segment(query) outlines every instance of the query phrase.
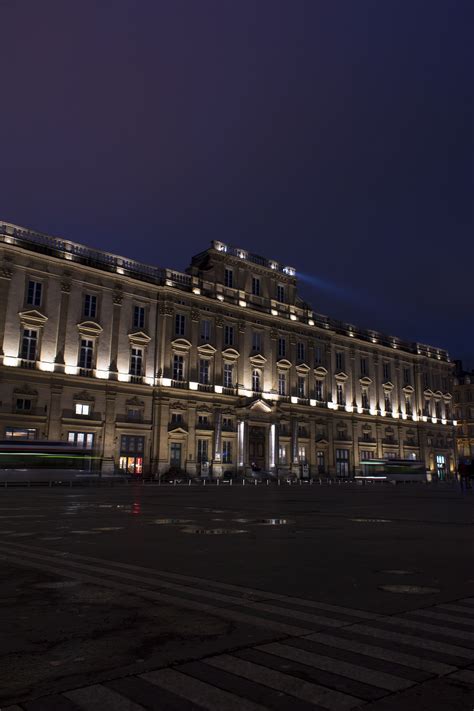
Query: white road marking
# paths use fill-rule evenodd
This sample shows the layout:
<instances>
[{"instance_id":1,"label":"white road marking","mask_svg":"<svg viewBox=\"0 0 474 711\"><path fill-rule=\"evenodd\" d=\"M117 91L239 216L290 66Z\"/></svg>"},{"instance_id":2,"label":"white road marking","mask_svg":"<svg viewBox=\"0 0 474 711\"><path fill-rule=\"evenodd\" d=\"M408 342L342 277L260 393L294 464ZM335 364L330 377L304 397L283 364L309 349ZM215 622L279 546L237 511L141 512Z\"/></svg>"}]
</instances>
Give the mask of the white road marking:
<instances>
[{"instance_id":1,"label":"white road marking","mask_svg":"<svg viewBox=\"0 0 474 711\"><path fill-rule=\"evenodd\" d=\"M210 711L256 711L269 711L265 707L227 691L218 688L174 669L165 669L144 674L139 677L159 687L161 687Z\"/></svg>"},{"instance_id":2,"label":"white road marking","mask_svg":"<svg viewBox=\"0 0 474 711\"><path fill-rule=\"evenodd\" d=\"M459 630L444 626L419 622L401 617L387 617L385 620L386 623L392 625L399 625L416 630L417 629L443 636L449 636L470 641L474 641L474 633Z\"/></svg>"},{"instance_id":3,"label":"white road marking","mask_svg":"<svg viewBox=\"0 0 474 711\"><path fill-rule=\"evenodd\" d=\"M269 643L257 647L257 649L271 654L345 677L373 686L392 691L398 691L413 686L415 682L383 672L370 669L338 659L336 659L281 643Z\"/></svg>"},{"instance_id":4,"label":"white road marking","mask_svg":"<svg viewBox=\"0 0 474 711\"><path fill-rule=\"evenodd\" d=\"M206 664L267 686L273 689L286 693L313 704L319 704L332 711L341 711L361 705L361 700L357 698L301 679L282 672L276 671L265 666L244 660L227 654L224 654L204 660Z\"/></svg>"},{"instance_id":5,"label":"white road marking","mask_svg":"<svg viewBox=\"0 0 474 711\"><path fill-rule=\"evenodd\" d=\"M322 632L317 632L307 637L309 640L329 646L359 653L364 655L410 667L419 669L439 675L444 675L449 673L455 671L456 667L443 663L421 658L410 654L386 649L382 647L370 645L361 642L338 637Z\"/></svg>"},{"instance_id":6,"label":"white road marking","mask_svg":"<svg viewBox=\"0 0 474 711\"><path fill-rule=\"evenodd\" d=\"M474 650L449 643L440 642L413 635L399 633L394 631L376 628L362 624L355 624L350 627L351 631L359 633L373 637L395 641L419 648L447 654L456 657L474 659Z\"/></svg>"},{"instance_id":7,"label":"white road marking","mask_svg":"<svg viewBox=\"0 0 474 711\"><path fill-rule=\"evenodd\" d=\"M434 608L430 608L429 610L418 610L410 611L410 614L414 614L431 619L434 622L438 620L442 621L451 622L467 626L474 626L474 619L465 619L453 615L445 614L441 611Z\"/></svg>"}]
</instances>

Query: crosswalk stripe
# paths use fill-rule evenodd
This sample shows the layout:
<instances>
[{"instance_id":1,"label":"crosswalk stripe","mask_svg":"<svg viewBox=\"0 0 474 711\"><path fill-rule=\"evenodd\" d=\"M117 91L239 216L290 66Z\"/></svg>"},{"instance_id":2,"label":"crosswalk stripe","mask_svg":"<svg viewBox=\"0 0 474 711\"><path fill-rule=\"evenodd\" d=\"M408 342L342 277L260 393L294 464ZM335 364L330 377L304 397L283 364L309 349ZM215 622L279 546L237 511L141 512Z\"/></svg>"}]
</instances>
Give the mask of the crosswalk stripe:
<instances>
[{"instance_id":1,"label":"crosswalk stripe","mask_svg":"<svg viewBox=\"0 0 474 711\"><path fill-rule=\"evenodd\" d=\"M317 632L306 637L306 639L332 647L338 648L395 663L433 673L439 675L443 675L455 671L456 667L444 663L431 661L406 653L396 651L388 650L382 647L372 645L327 634L323 632Z\"/></svg>"},{"instance_id":2,"label":"crosswalk stripe","mask_svg":"<svg viewBox=\"0 0 474 711\"><path fill-rule=\"evenodd\" d=\"M413 635L399 633L394 631L372 627L368 625L358 623L350 627L351 632L356 632L373 637L395 641L403 643L407 645L437 652L441 652L456 657L474 659L474 650L449 643L440 642Z\"/></svg>"},{"instance_id":3,"label":"crosswalk stripe","mask_svg":"<svg viewBox=\"0 0 474 711\"><path fill-rule=\"evenodd\" d=\"M112 690L100 684L90 686L66 692L63 692L63 696L75 703L84 711L104 711L104 709L114 709L114 711L146 711L144 707L135 703Z\"/></svg>"},{"instance_id":4,"label":"crosswalk stripe","mask_svg":"<svg viewBox=\"0 0 474 711\"><path fill-rule=\"evenodd\" d=\"M101 578L82 572L59 568L48 563L19 559L17 555L8 555L2 552L0 559L18 565L23 565L39 570L52 572L64 577L72 578L102 586L125 591L147 599L156 600L178 607L206 612L212 616L260 627L291 636L298 636L308 634L311 630L268 619L239 612L235 610L218 607L212 605L170 595L151 590L144 589L137 586L118 582L119 581Z\"/></svg>"},{"instance_id":5,"label":"crosswalk stripe","mask_svg":"<svg viewBox=\"0 0 474 711\"><path fill-rule=\"evenodd\" d=\"M458 602L462 603L467 605L474 606L474 598L466 598L468 599L459 600Z\"/></svg>"},{"instance_id":6,"label":"crosswalk stripe","mask_svg":"<svg viewBox=\"0 0 474 711\"><path fill-rule=\"evenodd\" d=\"M270 669L264 666L229 655L224 654L204 660L205 663L217 668L268 686L273 689L278 690L308 702L319 704L332 711L342 711L361 705L361 700L341 692L329 689L314 683L307 682L297 677Z\"/></svg>"},{"instance_id":7,"label":"crosswalk stripe","mask_svg":"<svg viewBox=\"0 0 474 711\"><path fill-rule=\"evenodd\" d=\"M435 621L439 620L449 622L453 622L461 625L470 626L474 626L474 620L466 619L459 617L453 615L445 614L441 611L432 608L428 610L414 610L405 614L415 615L419 616L426 617Z\"/></svg>"},{"instance_id":8,"label":"crosswalk stripe","mask_svg":"<svg viewBox=\"0 0 474 711\"><path fill-rule=\"evenodd\" d=\"M371 670L345 661L328 657L281 643L269 643L255 647L256 649L304 664L319 669L326 671L390 691L396 691L413 686L414 682L383 672Z\"/></svg>"},{"instance_id":9,"label":"crosswalk stripe","mask_svg":"<svg viewBox=\"0 0 474 711\"><path fill-rule=\"evenodd\" d=\"M373 613L296 597L283 595L262 590L258 590L242 586L205 579L194 576L184 575L166 571L158 571L152 568L118 562L110 560L77 554L68 554L71 559L88 561L103 566L122 568L127 570L145 573L149 576L169 578L177 581L197 583L201 585L209 586L224 590L228 590L247 595L252 595L263 600L273 600L305 607L310 607L338 614L347 615L351 617L370 620L380 618L381 615ZM59 557L63 552L48 548L28 545L14 542L14 546L27 551L47 553Z\"/></svg>"},{"instance_id":10,"label":"crosswalk stripe","mask_svg":"<svg viewBox=\"0 0 474 711\"><path fill-rule=\"evenodd\" d=\"M474 610L469 607L456 604L441 604L432 609L446 610L461 613L470 617L474 616Z\"/></svg>"},{"instance_id":11,"label":"crosswalk stripe","mask_svg":"<svg viewBox=\"0 0 474 711\"><path fill-rule=\"evenodd\" d=\"M384 621L385 624L398 625L416 630L417 629L443 636L449 636L470 641L474 641L474 633L443 626L430 624L416 621L402 617L387 617Z\"/></svg>"},{"instance_id":12,"label":"crosswalk stripe","mask_svg":"<svg viewBox=\"0 0 474 711\"><path fill-rule=\"evenodd\" d=\"M210 711L244 711L267 711L266 707L260 705L229 692L218 688L174 669L163 669L158 671L146 673L139 677L155 685L180 696Z\"/></svg>"},{"instance_id":13,"label":"crosswalk stripe","mask_svg":"<svg viewBox=\"0 0 474 711\"><path fill-rule=\"evenodd\" d=\"M62 559L61 563L68 567L117 577L143 583L149 586L155 586L187 594L192 594L230 605L236 605L256 611L262 611L288 618L330 627L339 627L349 624L350 620L341 621L334 618L316 615L259 602L247 601L241 598L189 587L155 579L154 576L147 578L132 573L115 571L105 567L101 567L66 559ZM47 555L28 551L22 554L32 558L56 563L58 559Z\"/></svg>"},{"instance_id":14,"label":"crosswalk stripe","mask_svg":"<svg viewBox=\"0 0 474 711\"><path fill-rule=\"evenodd\" d=\"M474 670L469 670L460 670L452 674L451 674L449 678L454 678L468 683L474 685Z\"/></svg>"}]
</instances>

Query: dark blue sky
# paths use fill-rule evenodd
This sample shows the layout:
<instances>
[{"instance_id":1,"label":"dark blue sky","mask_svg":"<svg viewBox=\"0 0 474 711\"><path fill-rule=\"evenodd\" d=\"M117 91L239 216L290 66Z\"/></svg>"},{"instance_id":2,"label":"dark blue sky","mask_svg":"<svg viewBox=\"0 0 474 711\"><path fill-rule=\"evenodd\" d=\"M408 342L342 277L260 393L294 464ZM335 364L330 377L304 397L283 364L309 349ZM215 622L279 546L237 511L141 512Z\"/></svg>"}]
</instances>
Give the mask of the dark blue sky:
<instances>
[{"instance_id":1,"label":"dark blue sky","mask_svg":"<svg viewBox=\"0 0 474 711\"><path fill-rule=\"evenodd\" d=\"M322 313L407 338L448 348L452 355L474 363L473 284L473 97L472 2L466 0L139 0L0 0L0 73L2 97L0 116L0 218L156 264L185 270L190 257L217 238L293 265L322 282L320 286L304 285L303 295Z\"/></svg>"}]
</instances>

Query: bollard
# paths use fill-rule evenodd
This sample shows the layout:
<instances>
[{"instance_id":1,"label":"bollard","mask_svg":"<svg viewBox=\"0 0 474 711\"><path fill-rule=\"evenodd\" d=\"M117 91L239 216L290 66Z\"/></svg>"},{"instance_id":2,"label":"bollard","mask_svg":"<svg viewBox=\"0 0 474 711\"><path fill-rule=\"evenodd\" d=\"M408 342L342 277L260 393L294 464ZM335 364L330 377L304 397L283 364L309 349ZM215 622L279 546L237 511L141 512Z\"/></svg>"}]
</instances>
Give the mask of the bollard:
<instances>
[{"instance_id":1,"label":"bollard","mask_svg":"<svg viewBox=\"0 0 474 711\"><path fill-rule=\"evenodd\" d=\"M203 486L207 485L206 484L206 479L204 479L203 482Z\"/></svg>"},{"instance_id":2,"label":"bollard","mask_svg":"<svg viewBox=\"0 0 474 711\"><path fill-rule=\"evenodd\" d=\"M269 481L267 478L266 483L267 487L269 485Z\"/></svg>"},{"instance_id":3,"label":"bollard","mask_svg":"<svg viewBox=\"0 0 474 711\"><path fill-rule=\"evenodd\" d=\"M245 484L245 480L243 477L242 482L242 486L246 485Z\"/></svg>"},{"instance_id":4,"label":"bollard","mask_svg":"<svg viewBox=\"0 0 474 711\"><path fill-rule=\"evenodd\" d=\"M191 485L192 482L190 478L188 481L188 486L192 486Z\"/></svg>"},{"instance_id":5,"label":"bollard","mask_svg":"<svg viewBox=\"0 0 474 711\"><path fill-rule=\"evenodd\" d=\"M299 485L302 485L302 481L300 478L299 483Z\"/></svg>"},{"instance_id":6,"label":"bollard","mask_svg":"<svg viewBox=\"0 0 474 711\"><path fill-rule=\"evenodd\" d=\"M176 479L173 480L173 485L176 486Z\"/></svg>"},{"instance_id":7,"label":"bollard","mask_svg":"<svg viewBox=\"0 0 474 711\"><path fill-rule=\"evenodd\" d=\"M230 486L232 486L233 482L232 478L231 480L230 478Z\"/></svg>"},{"instance_id":8,"label":"bollard","mask_svg":"<svg viewBox=\"0 0 474 711\"><path fill-rule=\"evenodd\" d=\"M217 480L216 485L219 486L220 481L218 477Z\"/></svg>"},{"instance_id":9,"label":"bollard","mask_svg":"<svg viewBox=\"0 0 474 711\"><path fill-rule=\"evenodd\" d=\"M254 483L256 485L257 485L257 481L255 478Z\"/></svg>"},{"instance_id":10,"label":"bollard","mask_svg":"<svg viewBox=\"0 0 474 711\"><path fill-rule=\"evenodd\" d=\"M281 481L279 477L278 479L278 486L282 485L281 484Z\"/></svg>"}]
</instances>

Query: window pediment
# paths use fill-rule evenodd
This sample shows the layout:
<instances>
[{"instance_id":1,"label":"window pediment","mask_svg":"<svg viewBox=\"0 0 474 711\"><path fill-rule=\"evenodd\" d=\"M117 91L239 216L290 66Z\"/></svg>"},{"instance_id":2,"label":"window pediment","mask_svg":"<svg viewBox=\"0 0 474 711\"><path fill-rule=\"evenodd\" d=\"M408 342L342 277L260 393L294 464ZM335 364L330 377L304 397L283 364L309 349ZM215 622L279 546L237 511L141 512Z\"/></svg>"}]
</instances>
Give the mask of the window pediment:
<instances>
[{"instance_id":1,"label":"window pediment","mask_svg":"<svg viewBox=\"0 0 474 711\"><path fill-rule=\"evenodd\" d=\"M394 384L390 381L386 381L388 382L383 383L383 389L388 392L392 391L394 388Z\"/></svg>"},{"instance_id":2,"label":"window pediment","mask_svg":"<svg viewBox=\"0 0 474 711\"><path fill-rule=\"evenodd\" d=\"M441 391L439 390L437 390L434 394L435 399L440 399L443 395Z\"/></svg>"},{"instance_id":3,"label":"window pediment","mask_svg":"<svg viewBox=\"0 0 474 711\"><path fill-rule=\"evenodd\" d=\"M445 401L448 401L452 400L452 396L451 393L445 393L443 396Z\"/></svg>"},{"instance_id":4,"label":"window pediment","mask_svg":"<svg viewBox=\"0 0 474 711\"><path fill-rule=\"evenodd\" d=\"M321 378L325 377L328 373L327 369L326 368L322 366L318 366L318 367L314 369L314 374L320 378Z\"/></svg>"},{"instance_id":5,"label":"window pediment","mask_svg":"<svg viewBox=\"0 0 474 711\"><path fill-rule=\"evenodd\" d=\"M170 434L181 435L187 435L188 433L186 429L179 425L175 426L177 427L172 427L169 431Z\"/></svg>"},{"instance_id":6,"label":"window pediment","mask_svg":"<svg viewBox=\"0 0 474 711\"><path fill-rule=\"evenodd\" d=\"M94 401L94 397L93 397L85 390L81 391L81 392L74 394L73 399L78 402L92 402Z\"/></svg>"},{"instance_id":7,"label":"window pediment","mask_svg":"<svg viewBox=\"0 0 474 711\"><path fill-rule=\"evenodd\" d=\"M31 310L27 311L21 312L19 314L20 321L23 326L40 328L44 326L48 318L40 312L36 310Z\"/></svg>"},{"instance_id":8,"label":"window pediment","mask_svg":"<svg viewBox=\"0 0 474 711\"><path fill-rule=\"evenodd\" d=\"M270 405L269 405L261 399L257 399L250 404L249 408L250 410L259 411L267 413L271 412L272 409Z\"/></svg>"},{"instance_id":9,"label":"window pediment","mask_svg":"<svg viewBox=\"0 0 474 711\"><path fill-rule=\"evenodd\" d=\"M252 365L257 366L263 366L267 361L267 360L264 356L260 354L256 354L256 355L250 357L249 360Z\"/></svg>"},{"instance_id":10,"label":"window pediment","mask_svg":"<svg viewBox=\"0 0 474 711\"><path fill-rule=\"evenodd\" d=\"M434 392L429 388L424 390L424 396L428 398L433 396Z\"/></svg>"},{"instance_id":11,"label":"window pediment","mask_svg":"<svg viewBox=\"0 0 474 711\"><path fill-rule=\"evenodd\" d=\"M348 380L348 374L343 371L339 371L339 372L335 374L335 379L342 382Z\"/></svg>"},{"instance_id":12,"label":"window pediment","mask_svg":"<svg viewBox=\"0 0 474 711\"><path fill-rule=\"evenodd\" d=\"M235 361L240 357L240 353L236 350L231 348L228 348L221 352L224 359L224 360L229 361Z\"/></svg>"},{"instance_id":13,"label":"window pediment","mask_svg":"<svg viewBox=\"0 0 474 711\"><path fill-rule=\"evenodd\" d=\"M278 360L276 365L279 370L287 370L291 369L292 365L291 362L286 359L281 359L279 360Z\"/></svg>"},{"instance_id":14,"label":"window pediment","mask_svg":"<svg viewBox=\"0 0 474 711\"><path fill-rule=\"evenodd\" d=\"M35 397L39 396L37 390L34 390L30 388L28 384L25 384L21 386L16 388L15 387L13 391L15 395L27 395L31 397Z\"/></svg>"},{"instance_id":15,"label":"window pediment","mask_svg":"<svg viewBox=\"0 0 474 711\"><path fill-rule=\"evenodd\" d=\"M360 384L367 387L371 385L372 384L372 380L368 376L364 376L359 379Z\"/></svg>"},{"instance_id":16,"label":"window pediment","mask_svg":"<svg viewBox=\"0 0 474 711\"><path fill-rule=\"evenodd\" d=\"M187 340L183 338L178 338L180 339L176 339L171 342L172 349L175 351L182 352L188 352L190 349L192 344Z\"/></svg>"},{"instance_id":17,"label":"window pediment","mask_svg":"<svg viewBox=\"0 0 474 711\"><path fill-rule=\"evenodd\" d=\"M310 371L310 367L306 364L304 363L296 366L296 371L300 374L305 375Z\"/></svg>"},{"instance_id":18,"label":"window pediment","mask_svg":"<svg viewBox=\"0 0 474 711\"><path fill-rule=\"evenodd\" d=\"M135 396L131 398L126 400L126 404L127 406L131 406L144 407L144 402L139 399L139 398Z\"/></svg>"},{"instance_id":19,"label":"window pediment","mask_svg":"<svg viewBox=\"0 0 474 711\"><path fill-rule=\"evenodd\" d=\"M77 328L80 334L89 337L96 337L100 335L103 330L101 326L97 323L93 321L85 321L77 324Z\"/></svg>"},{"instance_id":20,"label":"window pediment","mask_svg":"<svg viewBox=\"0 0 474 711\"><path fill-rule=\"evenodd\" d=\"M413 394L414 392L414 387L410 385L406 385L403 389L403 392L408 395L409 394Z\"/></svg>"},{"instance_id":21,"label":"window pediment","mask_svg":"<svg viewBox=\"0 0 474 711\"><path fill-rule=\"evenodd\" d=\"M205 345L198 346L197 350L199 354L199 355L203 356L212 357L216 352L216 348L209 344L203 344Z\"/></svg>"},{"instance_id":22,"label":"window pediment","mask_svg":"<svg viewBox=\"0 0 474 711\"><path fill-rule=\"evenodd\" d=\"M145 346L149 344L152 338L142 331L131 333L127 335L131 344L142 346Z\"/></svg>"}]
</instances>

